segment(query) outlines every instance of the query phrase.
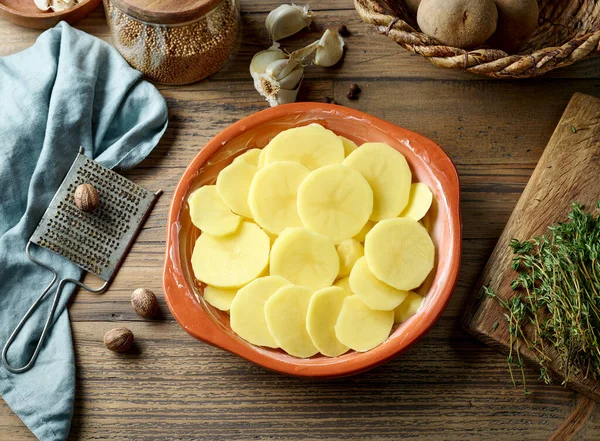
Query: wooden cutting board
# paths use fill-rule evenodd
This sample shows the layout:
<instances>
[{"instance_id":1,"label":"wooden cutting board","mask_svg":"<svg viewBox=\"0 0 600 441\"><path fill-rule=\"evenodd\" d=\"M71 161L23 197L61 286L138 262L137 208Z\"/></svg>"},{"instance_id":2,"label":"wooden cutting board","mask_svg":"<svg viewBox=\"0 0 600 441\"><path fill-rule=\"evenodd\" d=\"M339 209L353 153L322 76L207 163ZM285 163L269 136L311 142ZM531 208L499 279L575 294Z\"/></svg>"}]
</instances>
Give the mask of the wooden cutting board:
<instances>
[{"instance_id":1,"label":"wooden cutting board","mask_svg":"<svg viewBox=\"0 0 600 441\"><path fill-rule=\"evenodd\" d=\"M508 244L512 238L523 240L545 233L547 225L566 220L572 202L577 201L588 207L600 200L600 99L578 93L573 96L513 212L495 248L473 293L467 302L463 318L463 327L477 338L506 352L510 343L507 323L503 315L505 311L496 300L483 295L483 286L490 286L500 298L507 299L514 294L509 284L517 274L511 269L512 251ZM597 381L581 376L575 378L569 386L596 401L600 402L600 389ZM554 362L548 366L562 379L558 364ZM530 359L534 359L532 354L523 349L521 354ZM548 354L555 360L555 354Z\"/></svg>"}]
</instances>

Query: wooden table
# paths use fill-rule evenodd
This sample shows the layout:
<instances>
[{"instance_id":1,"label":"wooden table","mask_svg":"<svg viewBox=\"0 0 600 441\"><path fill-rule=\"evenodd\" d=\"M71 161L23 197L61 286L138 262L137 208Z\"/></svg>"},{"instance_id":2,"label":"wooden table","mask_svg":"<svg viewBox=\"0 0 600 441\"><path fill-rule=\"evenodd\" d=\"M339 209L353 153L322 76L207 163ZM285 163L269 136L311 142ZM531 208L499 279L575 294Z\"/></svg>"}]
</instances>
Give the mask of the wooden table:
<instances>
[{"instance_id":1,"label":"wooden table","mask_svg":"<svg viewBox=\"0 0 600 441\"><path fill-rule=\"evenodd\" d=\"M504 356L472 339L460 329L459 317L464 304L569 99L576 90L600 97L600 57L532 81L499 81L438 69L419 57L411 55L360 21L349 0L322 0L312 3L318 13L315 28L292 42L299 47L314 40L326 26L345 23L352 33L343 67L331 69L308 68L300 100L319 101L326 96L425 135L441 145L456 163L461 177L464 232L463 264L458 286L447 309L433 330L407 353L381 367L355 377L330 381L307 381L271 373L230 354L197 341L186 334L172 318L160 294L167 211L171 194L186 165L210 138L235 121L268 106L254 90L247 68L254 52L269 45L263 23L267 12L280 3L272 0L242 0L244 35L240 50L224 69L207 81L184 87L160 87L169 105L169 128L159 145L141 165L126 175L147 188L165 190L110 290L101 296L83 292L75 295L70 308L77 364L77 394L71 440L200 440L294 439L327 440L406 439L439 440L596 440L600 438L600 407L559 385L549 386L536 383L537 371L529 369L526 376L534 395L526 396L510 383ZM158 292L164 319L142 322L129 305L131 290L144 286ZM105 349L101 339L108 329L122 324L134 330L140 353L116 357ZM0 56L28 48L41 32L20 28L0 19ZM6 404L0 399L0 439L14 441L34 438ZM75 27L104 39L110 40L101 7ZM356 81L363 91L358 101L348 101L345 96L348 86Z\"/></svg>"}]
</instances>

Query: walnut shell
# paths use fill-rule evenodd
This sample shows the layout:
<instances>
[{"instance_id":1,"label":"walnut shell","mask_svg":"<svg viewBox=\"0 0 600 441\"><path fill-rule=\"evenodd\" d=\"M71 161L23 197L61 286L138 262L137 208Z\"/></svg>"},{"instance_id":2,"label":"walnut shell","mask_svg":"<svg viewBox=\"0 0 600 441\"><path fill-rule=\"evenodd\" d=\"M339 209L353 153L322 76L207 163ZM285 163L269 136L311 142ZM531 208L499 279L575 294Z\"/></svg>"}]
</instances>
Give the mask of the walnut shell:
<instances>
[{"instance_id":1,"label":"walnut shell","mask_svg":"<svg viewBox=\"0 0 600 441\"><path fill-rule=\"evenodd\" d=\"M120 327L109 330L104 337L104 343L106 347L110 350L114 352L125 352L129 350L133 344L134 340L134 336L132 332L128 329L124 327Z\"/></svg>"},{"instance_id":2,"label":"walnut shell","mask_svg":"<svg viewBox=\"0 0 600 441\"><path fill-rule=\"evenodd\" d=\"M155 295L151 290L143 288L138 288L132 292L131 299L131 303L134 309L139 316L149 319L153 317L157 314L159 308L157 299Z\"/></svg>"},{"instance_id":3,"label":"walnut shell","mask_svg":"<svg viewBox=\"0 0 600 441\"><path fill-rule=\"evenodd\" d=\"M80 184L76 189L74 195L74 200L75 204L81 211L88 212L93 212L98 208L99 204L99 196L97 191L93 185L89 184Z\"/></svg>"}]
</instances>

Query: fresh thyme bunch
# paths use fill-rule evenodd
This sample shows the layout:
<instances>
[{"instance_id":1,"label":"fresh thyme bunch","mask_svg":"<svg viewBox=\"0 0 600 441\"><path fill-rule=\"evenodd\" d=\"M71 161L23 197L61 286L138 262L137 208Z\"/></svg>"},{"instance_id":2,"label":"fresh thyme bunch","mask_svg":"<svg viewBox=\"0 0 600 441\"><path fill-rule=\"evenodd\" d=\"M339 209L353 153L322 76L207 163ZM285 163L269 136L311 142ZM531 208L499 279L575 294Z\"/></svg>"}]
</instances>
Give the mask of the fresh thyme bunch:
<instances>
[{"instance_id":1,"label":"fresh thyme bunch","mask_svg":"<svg viewBox=\"0 0 600 441\"><path fill-rule=\"evenodd\" d=\"M519 273L510 286L517 293L508 300L500 299L489 287L484 287L485 294L496 299L507 311L505 317L509 324L510 348L508 363L512 381L516 384L512 370L513 364L521 369L524 386L523 361L519 351L520 345L524 345L536 356L541 368L540 378L549 384L551 379L546 366L550 360L547 348L558 354L559 366L564 375L563 385L574 375L580 374L600 381L600 200L592 212L585 212L582 205L574 202L567 222L549 226L547 235L521 242L513 238L510 245L514 253L512 268ZM528 325L532 327L525 332Z\"/></svg>"}]
</instances>

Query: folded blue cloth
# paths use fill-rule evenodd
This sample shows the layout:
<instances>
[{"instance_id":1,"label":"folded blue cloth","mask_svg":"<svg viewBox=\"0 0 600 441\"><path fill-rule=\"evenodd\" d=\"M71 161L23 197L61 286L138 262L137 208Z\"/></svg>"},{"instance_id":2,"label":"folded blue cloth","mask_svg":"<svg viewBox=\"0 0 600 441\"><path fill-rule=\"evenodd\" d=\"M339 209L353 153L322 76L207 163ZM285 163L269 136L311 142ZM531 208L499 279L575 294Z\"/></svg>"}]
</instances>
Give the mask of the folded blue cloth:
<instances>
[{"instance_id":1,"label":"folded blue cloth","mask_svg":"<svg viewBox=\"0 0 600 441\"><path fill-rule=\"evenodd\" d=\"M107 44L64 23L60 23L54 28L43 33L32 47L20 53L0 58L0 223L0 350L21 318L51 280L51 272L28 261L25 252L26 244L76 156L79 146L83 146L86 154L109 168L130 168L139 163L157 144L167 126L167 109L165 101L155 87L141 79L141 74L130 67L118 53ZM66 304L75 288L69 283L62 293L53 324L37 361L32 370L19 374L9 373L0 362L0 393L7 403L40 440L63 440L68 437L73 411L75 388L75 370L69 318ZM52 290L11 347L8 356L11 366L23 366L31 356L51 302ZM33 251L35 256L53 266L61 277L81 278L82 271L65 259L37 247Z\"/></svg>"}]
</instances>

